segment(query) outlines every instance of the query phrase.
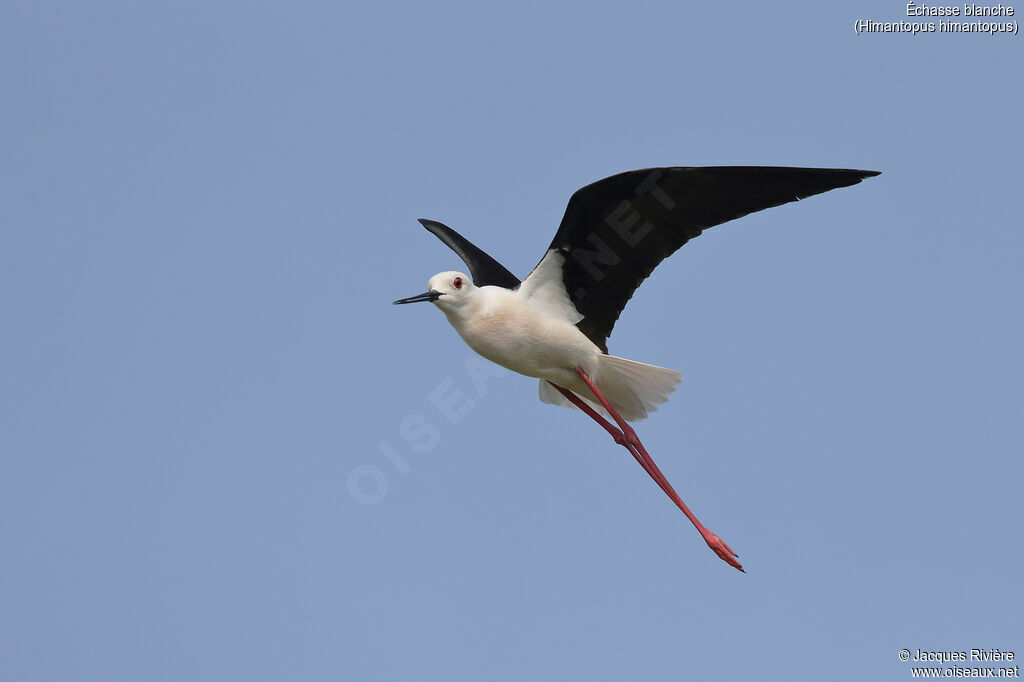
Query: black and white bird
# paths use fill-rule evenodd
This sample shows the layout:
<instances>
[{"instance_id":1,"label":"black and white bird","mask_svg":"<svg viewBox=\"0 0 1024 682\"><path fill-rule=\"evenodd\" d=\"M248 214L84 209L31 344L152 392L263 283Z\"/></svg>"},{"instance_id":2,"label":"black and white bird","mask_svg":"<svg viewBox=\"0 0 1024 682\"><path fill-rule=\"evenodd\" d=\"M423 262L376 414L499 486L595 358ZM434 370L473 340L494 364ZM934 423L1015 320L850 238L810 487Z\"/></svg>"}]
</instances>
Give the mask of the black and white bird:
<instances>
[{"instance_id":1,"label":"black and white bird","mask_svg":"<svg viewBox=\"0 0 1024 682\"><path fill-rule=\"evenodd\" d=\"M878 171L775 167L669 167L628 171L593 183L573 193L553 241L535 269L522 281L483 251L443 223L421 219L422 225L445 243L466 263L471 275L449 270L431 277L426 292L394 303L432 302L473 350L499 365L540 380L541 401L580 409L599 423L619 444L624 446L692 522L711 549L726 562L742 571L735 552L696 518L665 479L628 422L642 420L667 400L681 380L680 372L608 355L607 340L625 304L658 264L705 229L759 211L860 182Z\"/></svg>"}]
</instances>

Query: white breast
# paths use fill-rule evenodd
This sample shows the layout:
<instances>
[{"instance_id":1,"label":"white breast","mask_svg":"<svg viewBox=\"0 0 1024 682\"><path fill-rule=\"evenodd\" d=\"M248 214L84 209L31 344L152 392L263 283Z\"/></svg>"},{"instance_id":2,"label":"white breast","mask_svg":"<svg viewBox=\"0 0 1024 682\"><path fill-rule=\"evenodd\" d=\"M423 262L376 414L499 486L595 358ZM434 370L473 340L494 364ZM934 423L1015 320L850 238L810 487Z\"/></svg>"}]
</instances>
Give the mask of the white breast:
<instances>
[{"instance_id":1,"label":"white breast","mask_svg":"<svg viewBox=\"0 0 1024 682\"><path fill-rule=\"evenodd\" d=\"M562 383L574 379L576 366L591 372L595 367L601 351L575 325L564 318L543 312L532 304L537 298L525 296L521 292L488 286L476 291L472 303L447 314L449 321L471 348L487 359L526 376L549 379Z\"/></svg>"}]
</instances>

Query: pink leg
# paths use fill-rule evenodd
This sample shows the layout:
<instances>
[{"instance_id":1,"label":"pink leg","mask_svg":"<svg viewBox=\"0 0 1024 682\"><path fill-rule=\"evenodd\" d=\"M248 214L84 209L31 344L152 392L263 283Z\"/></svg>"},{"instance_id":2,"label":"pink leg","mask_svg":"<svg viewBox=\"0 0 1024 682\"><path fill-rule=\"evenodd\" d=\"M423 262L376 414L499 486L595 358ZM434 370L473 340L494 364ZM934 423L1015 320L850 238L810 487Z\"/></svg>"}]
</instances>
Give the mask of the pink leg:
<instances>
[{"instance_id":1,"label":"pink leg","mask_svg":"<svg viewBox=\"0 0 1024 682\"><path fill-rule=\"evenodd\" d=\"M627 447L648 473L693 524L710 548L722 559L742 572L742 565L734 557L738 556L724 541L705 527L689 509L669 483L648 453L633 429L611 406L587 374L582 369L577 368L577 373L588 386L602 405L614 419L621 430L617 437L616 429L588 406L584 411L597 420L614 437L617 442ZM562 391L564 396L567 391Z\"/></svg>"},{"instance_id":2,"label":"pink leg","mask_svg":"<svg viewBox=\"0 0 1024 682\"><path fill-rule=\"evenodd\" d=\"M628 443L620 430L611 424L585 402L573 393L553 383L548 382L573 404L601 425L613 438L615 442L626 447L638 462L653 479L655 475L648 464L635 448Z\"/></svg>"}]
</instances>

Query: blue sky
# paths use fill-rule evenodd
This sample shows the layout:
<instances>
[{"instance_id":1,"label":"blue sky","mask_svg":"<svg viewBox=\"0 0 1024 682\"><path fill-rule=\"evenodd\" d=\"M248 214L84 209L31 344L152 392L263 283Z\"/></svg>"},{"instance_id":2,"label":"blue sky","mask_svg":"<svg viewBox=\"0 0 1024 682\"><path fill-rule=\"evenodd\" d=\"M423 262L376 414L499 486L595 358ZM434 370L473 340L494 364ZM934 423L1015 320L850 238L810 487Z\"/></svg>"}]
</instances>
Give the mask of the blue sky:
<instances>
[{"instance_id":1,"label":"blue sky","mask_svg":"<svg viewBox=\"0 0 1024 682\"><path fill-rule=\"evenodd\" d=\"M898 650L1024 650L1021 586L1022 372L1021 38L1007 35L855 35L855 20L904 20L902 3L568 4L347 6L335 3L11 3L0 10L3 176L0 186L0 678L7 680L559 680L910 679ZM430 306L391 307L391 300L421 292L430 275L462 264L414 219L430 217L454 226L522 276L539 260L574 189L615 172L654 165L823 165L883 170L879 178L711 229L667 261L633 298L609 342L613 354L682 370L685 380L669 404L637 429L657 462L698 516L742 555L746 576L725 566L630 457L584 416L539 403L535 381L487 369ZM437 406L446 399L464 407L456 421Z\"/></svg>"}]
</instances>

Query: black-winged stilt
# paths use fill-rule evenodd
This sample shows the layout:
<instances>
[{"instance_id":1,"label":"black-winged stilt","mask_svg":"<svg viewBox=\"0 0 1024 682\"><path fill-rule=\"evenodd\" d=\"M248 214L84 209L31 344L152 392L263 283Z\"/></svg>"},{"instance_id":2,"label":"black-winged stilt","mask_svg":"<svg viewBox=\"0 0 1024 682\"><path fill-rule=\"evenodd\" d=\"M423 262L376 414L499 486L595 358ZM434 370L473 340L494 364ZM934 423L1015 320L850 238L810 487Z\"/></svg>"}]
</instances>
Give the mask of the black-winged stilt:
<instances>
[{"instance_id":1,"label":"black-winged stilt","mask_svg":"<svg viewBox=\"0 0 1024 682\"><path fill-rule=\"evenodd\" d=\"M541 401L578 408L599 423L621 445L625 447L694 525L711 549L723 560L743 572L736 553L697 519L667 481L628 422L642 420L668 398L682 378L679 372L608 355L607 340L622 309L638 287L662 260L707 228L759 211L856 183L879 172L862 170L771 167L671 167L629 171L596 182L574 192L552 243L538 265L523 281L452 229L436 221L421 219L421 223L461 257L473 277L450 270L430 278L427 292L393 303L434 302L469 346L483 357L521 374L540 379Z\"/></svg>"}]
</instances>

